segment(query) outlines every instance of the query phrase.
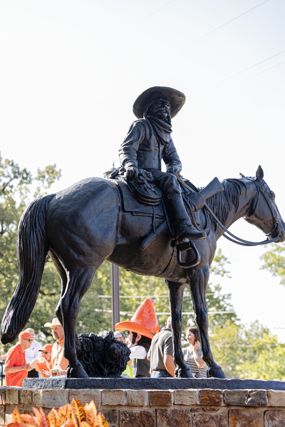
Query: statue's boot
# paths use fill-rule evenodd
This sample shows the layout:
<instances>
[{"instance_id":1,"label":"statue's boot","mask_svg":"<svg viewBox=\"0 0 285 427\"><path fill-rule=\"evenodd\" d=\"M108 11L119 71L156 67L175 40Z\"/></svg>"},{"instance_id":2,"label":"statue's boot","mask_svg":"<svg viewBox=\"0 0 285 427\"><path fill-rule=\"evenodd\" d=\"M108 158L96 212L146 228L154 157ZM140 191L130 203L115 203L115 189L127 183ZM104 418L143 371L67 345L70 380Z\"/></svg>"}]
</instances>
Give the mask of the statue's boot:
<instances>
[{"instance_id":1,"label":"statue's boot","mask_svg":"<svg viewBox=\"0 0 285 427\"><path fill-rule=\"evenodd\" d=\"M176 241L176 245L181 251L188 249L191 245L191 240L196 240L205 239L206 235L205 231L197 229L192 223L189 216L186 211L182 197L179 195L174 193L172 196L166 199L166 207L170 222Z\"/></svg>"}]
</instances>

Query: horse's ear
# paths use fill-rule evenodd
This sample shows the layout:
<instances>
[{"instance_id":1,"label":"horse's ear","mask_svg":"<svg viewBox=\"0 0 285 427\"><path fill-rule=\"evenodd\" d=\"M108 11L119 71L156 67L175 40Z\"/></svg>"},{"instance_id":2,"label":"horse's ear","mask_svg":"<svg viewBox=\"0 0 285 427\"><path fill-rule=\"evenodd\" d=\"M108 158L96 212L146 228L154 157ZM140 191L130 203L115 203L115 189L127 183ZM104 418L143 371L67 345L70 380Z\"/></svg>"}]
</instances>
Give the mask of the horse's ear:
<instances>
[{"instance_id":1,"label":"horse's ear","mask_svg":"<svg viewBox=\"0 0 285 427\"><path fill-rule=\"evenodd\" d=\"M262 180L264 177L264 173L262 168L259 164L259 166L256 172L256 177L258 180Z\"/></svg>"}]
</instances>

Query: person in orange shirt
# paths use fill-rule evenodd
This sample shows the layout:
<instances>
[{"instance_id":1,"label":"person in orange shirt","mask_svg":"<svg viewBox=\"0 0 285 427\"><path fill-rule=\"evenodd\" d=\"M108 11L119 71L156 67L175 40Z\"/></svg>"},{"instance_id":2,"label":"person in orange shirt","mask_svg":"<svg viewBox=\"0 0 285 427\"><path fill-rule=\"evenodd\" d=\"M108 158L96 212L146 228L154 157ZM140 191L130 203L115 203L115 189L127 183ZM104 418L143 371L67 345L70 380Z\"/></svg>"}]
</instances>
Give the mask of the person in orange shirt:
<instances>
[{"instance_id":1,"label":"person in orange shirt","mask_svg":"<svg viewBox=\"0 0 285 427\"><path fill-rule=\"evenodd\" d=\"M51 362L51 358L52 344L46 344L38 351L42 354L32 362L31 365L39 374L40 378L48 378L52 376L51 368L52 368Z\"/></svg>"},{"instance_id":2,"label":"person in orange shirt","mask_svg":"<svg viewBox=\"0 0 285 427\"><path fill-rule=\"evenodd\" d=\"M55 341L56 342L52 345L51 358L51 368L52 376L62 376L67 374L67 370L69 362L64 356L64 332L63 328L61 324L57 318L52 318L52 322L48 322L43 325L46 327L51 327L52 335Z\"/></svg>"},{"instance_id":3,"label":"person in orange shirt","mask_svg":"<svg viewBox=\"0 0 285 427\"><path fill-rule=\"evenodd\" d=\"M8 351L4 366L6 379L6 386L16 386L21 387L24 379L28 377L28 371L32 369L30 365L26 361L25 354L25 350L29 348L33 342L34 336L30 331L24 330L19 335L18 339L18 343L14 346Z\"/></svg>"}]
</instances>

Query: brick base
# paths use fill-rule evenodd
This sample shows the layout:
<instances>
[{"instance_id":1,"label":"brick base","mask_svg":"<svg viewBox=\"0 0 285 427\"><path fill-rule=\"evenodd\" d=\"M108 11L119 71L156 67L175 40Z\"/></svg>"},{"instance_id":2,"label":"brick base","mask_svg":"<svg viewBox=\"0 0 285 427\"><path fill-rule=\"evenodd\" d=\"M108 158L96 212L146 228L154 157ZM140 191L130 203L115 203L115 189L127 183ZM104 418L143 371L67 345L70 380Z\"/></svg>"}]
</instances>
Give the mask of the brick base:
<instances>
[{"instance_id":1,"label":"brick base","mask_svg":"<svg viewBox=\"0 0 285 427\"><path fill-rule=\"evenodd\" d=\"M207 426L216 427L285 427L285 391L263 390L224 390L202 389L152 390L108 390L88 389L28 390L11 387L0 387L0 425L4 425L11 421L11 415L13 408L17 405L21 412L27 412L32 413L32 406L41 407L48 412L53 407L57 408L69 402L73 399L79 399L83 405L93 399L98 410L105 415L111 427L203 427Z\"/></svg>"}]
</instances>

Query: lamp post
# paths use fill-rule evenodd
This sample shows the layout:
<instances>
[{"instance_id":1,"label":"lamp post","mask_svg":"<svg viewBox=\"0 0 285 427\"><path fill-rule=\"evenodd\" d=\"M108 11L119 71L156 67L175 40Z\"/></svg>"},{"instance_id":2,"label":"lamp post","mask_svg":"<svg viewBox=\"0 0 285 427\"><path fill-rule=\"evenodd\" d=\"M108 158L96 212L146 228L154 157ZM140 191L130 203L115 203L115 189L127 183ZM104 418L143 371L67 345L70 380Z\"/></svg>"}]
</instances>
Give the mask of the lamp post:
<instances>
[{"instance_id":1,"label":"lamp post","mask_svg":"<svg viewBox=\"0 0 285 427\"><path fill-rule=\"evenodd\" d=\"M120 304L119 273L119 267L116 265L112 263L111 266L111 272L112 292L112 327L113 329L114 325L120 321Z\"/></svg>"}]
</instances>

